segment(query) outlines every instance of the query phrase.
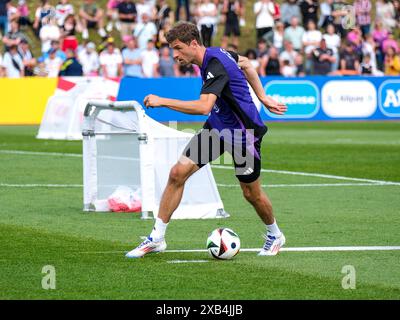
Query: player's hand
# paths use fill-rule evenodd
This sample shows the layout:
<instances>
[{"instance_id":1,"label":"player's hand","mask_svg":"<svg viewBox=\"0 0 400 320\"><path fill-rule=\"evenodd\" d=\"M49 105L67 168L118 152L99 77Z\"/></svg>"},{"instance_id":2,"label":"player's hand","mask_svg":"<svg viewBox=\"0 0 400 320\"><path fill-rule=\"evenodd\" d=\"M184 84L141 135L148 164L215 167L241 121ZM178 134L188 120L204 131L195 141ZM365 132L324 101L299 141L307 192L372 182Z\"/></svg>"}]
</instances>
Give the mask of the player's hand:
<instances>
[{"instance_id":1,"label":"player's hand","mask_svg":"<svg viewBox=\"0 0 400 320\"><path fill-rule=\"evenodd\" d=\"M270 112L275 114L282 115L287 111L287 107L286 105L275 100L269 97L266 97L262 102Z\"/></svg>"},{"instance_id":2,"label":"player's hand","mask_svg":"<svg viewBox=\"0 0 400 320\"><path fill-rule=\"evenodd\" d=\"M145 97L143 102L146 107L158 107L162 105L162 98L156 95L150 94Z\"/></svg>"}]
</instances>

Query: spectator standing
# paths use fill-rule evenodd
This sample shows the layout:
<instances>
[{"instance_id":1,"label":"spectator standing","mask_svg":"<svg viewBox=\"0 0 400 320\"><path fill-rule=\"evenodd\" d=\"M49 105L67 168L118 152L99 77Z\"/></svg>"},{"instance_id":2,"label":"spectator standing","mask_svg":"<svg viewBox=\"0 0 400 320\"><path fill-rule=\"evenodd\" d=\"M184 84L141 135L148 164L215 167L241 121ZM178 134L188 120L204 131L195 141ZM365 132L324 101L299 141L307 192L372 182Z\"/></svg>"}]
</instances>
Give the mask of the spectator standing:
<instances>
[{"instance_id":1,"label":"spectator standing","mask_svg":"<svg viewBox=\"0 0 400 320\"><path fill-rule=\"evenodd\" d=\"M11 78L19 78L24 77L24 68L23 61L17 50L17 45L13 44L9 47L9 49L4 55L3 62L3 66L5 70L6 77Z\"/></svg>"},{"instance_id":2,"label":"spectator standing","mask_svg":"<svg viewBox=\"0 0 400 320\"><path fill-rule=\"evenodd\" d=\"M168 46L169 46L168 42L166 39L166 35L171 28L172 28L172 24L168 18L163 24L162 28L158 31L157 42L157 47L161 47L165 45Z\"/></svg>"},{"instance_id":3,"label":"spectator standing","mask_svg":"<svg viewBox=\"0 0 400 320\"><path fill-rule=\"evenodd\" d=\"M19 24L17 20L14 20L10 22L10 28L9 32L6 33L2 40L5 46L5 49L8 50L10 46L15 45L19 45L22 40L26 40L26 37L24 33L20 31L20 29Z\"/></svg>"},{"instance_id":4,"label":"spectator standing","mask_svg":"<svg viewBox=\"0 0 400 320\"><path fill-rule=\"evenodd\" d=\"M20 56L22 59L24 67L24 76L33 76L34 74L33 70L36 64L36 59L34 58L32 53L29 47L29 43L26 39L22 39L18 48L18 52Z\"/></svg>"},{"instance_id":5,"label":"spectator standing","mask_svg":"<svg viewBox=\"0 0 400 320\"><path fill-rule=\"evenodd\" d=\"M373 29L372 35L375 42L377 44L376 49L377 66L379 70L383 71L384 69L384 65L383 67L384 61L383 43L389 36L389 31L383 27L382 21L378 19L375 22L374 31Z\"/></svg>"},{"instance_id":6,"label":"spectator standing","mask_svg":"<svg viewBox=\"0 0 400 320\"><path fill-rule=\"evenodd\" d=\"M217 8L214 2L210 0L202 0L201 3L197 9L198 23L198 27L200 31L202 40L205 47L210 47L212 44L212 39L215 28L217 13Z\"/></svg>"},{"instance_id":7,"label":"spectator standing","mask_svg":"<svg viewBox=\"0 0 400 320\"><path fill-rule=\"evenodd\" d=\"M88 29L95 28L97 29L99 35L104 39L107 35L104 29L104 11L96 4L94 0L85 0L81 7L79 12L79 16L83 27L82 36L83 39L89 39L89 34Z\"/></svg>"},{"instance_id":8,"label":"spectator standing","mask_svg":"<svg viewBox=\"0 0 400 320\"><path fill-rule=\"evenodd\" d=\"M149 2L145 0L138 0L135 5L136 5L137 17L137 23L141 23L142 22L142 18L144 13L148 16L150 20L154 20L156 17L156 13L157 15L156 9L153 3Z\"/></svg>"},{"instance_id":9,"label":"spectator standing","mask_svg":"<svg viewBox=\"0 0 400 320\"><path fill-rule=\"evenodd\" d=\"M137 47L137 42L134 37L130 37L127 41L127 47L122 50L123 64L124 71L124 75L130 77L136 77L140 78L143 77L142 69L141 64L142 66L142 61L141 54L142 50Z\"/></svg>"},{"instance_id":10,"label":"spectator standing","mask_svg":"<svg viewBox=\"0 0 400 320\"><path fill-rule=\"evenodd\" d=\"M309 20L312 20L317 26L318 22L318 14L317 16L319 5L318 0L302 0L300 4L300 6L302 17L302 21L303 25L307 25Z\"/></svg>"},{"instance_id":11,"label":"spectator standing","mask_svg":"<svg viewBox=\"0 0 400 320\"><path fill-rule=\"evenodd\" d=\"M336 57L334 55L333 50L327 47L326 40L322 39L319 46L312 51L313 63L313 74L316 75L326 75L331 72L332 68L332 64L336 61Z\"/></svg>"},{"instance_id":12,"label":"spectator standing","mask_svg":"<svg viewBox=\"0 0 400 320\"><path fill-rule=\"evenodd\" d=\"M176 0L176 13L175 15L176 21L184 20L185 21L189 21L191 20L190 11L190 0ZM185 19L181 18L181 13L183 7L185 14Z\"/></svg>"},{"instance_id":13,"label":"spectator standing","mask_svg":"<svg viewBox=\"0 0 400 320\"><path fill-rule=\"evenodd\" d=\"M40 31L42 27L42 23L43 19L47 18L46 22L47 20L48 22L48 18L53 16L55 12L55 7L51 6L48 0L43 0L39 1L41 2L40 6L36 9L35 13L35 17L34 21L33 26L35 33L35 34L39 39L40 35Z\"/></svg>"},{"instance_id":14,"label":"spectator standing","mask_svg":"<svg viewBox=\"0 0 400 320\"><path fill-rule=\"evenodd\" d=\"M395 11L395 21L397 21L397 25L396 26L397 29L400 29L400 0L394 0L393 3L393 4Z\"/></svg>"},{"instance_id":15,"label":"spectator standing","mask_svg":"<svg viewBox=\"0 0 400 320\"><path fill-rule=\"evenodd\" d=\"M123 76L123 71L122 67L123 59L119 49L115 48L114 40L108 40L106 44L106 48L101 52L99 60L100 60L101 73L103 77L110 78L114 78Z\"/></svg>"},{"instance_id":16,"label":"spectator standing","mask_svg":"<svg viewBox=\"0 0 400 320\"><path fill-rule=\"evenodd\" d=\"M333 0L326 0L320 4L320 15L318 23L318 27L323 28L325 29L329 24L333 24L334 22L334 18L332 14L333 2Z\"/></svg>"},{"instance_id":17,"label":"spectator standing","mask_svg":"<svg viewBox=\"0 0 400 320\"><path fill-rule=\"evenodd\" d=\"M61 28L61 32L62 50L65 51L68 49L77 50L79 43L76 36L78 32L79 33L83 31L80 25L77 21L74 15L69 15L65 18L63 26Z\"/></svg>"},{"instance_id":18,"label":"spectator standing","mask_svg":"<svg viewBox=\"0 0 400 320\"><path fill-rule=\"evenodd\" d=\"M95 49L95 45L93 42L89 42L84 49L79 52L78 55L78 59L81 64L82 64L83 74L85 76L97 76L100 65L99 58L98 54Z\"/></svg>"},{"instance_id":19,"label":"spectator standing","mask_svg":"<svg viewBox=\"0 0 400 320\"><path fill-rule=\"evenodd\" d=\"M313 20L309 20L307 26L307 31L304 32L302 38L302 43L304 47L304 51L306 55L308 55L320 44L322 37L322 36L321 32L317 29L316 30L316 25L314 21Z\"/></svg>"},{"instance_id":20,"label":"spectator standing","mask_svg":"<svg viewBox=\"0 0 400 320\"><path fill-rule=\"evenodd\" d=\"M400 58L393 47L389 47L386 53L384 62L385 68L385 75L392 76L400 76Z\"/></svg>"},{"instance_id":21,"label":"spectator standing","mask_svg":"<svg viewBox=\"0 0 400 320\"><path fill-rule=\"evenodd\" d=\"M39 36L41 40L42 45L41 46L42 53L46 53L50 49L52 40L53 41L60 41L61 35L61 31L57 24L55 19L53 18L45 18L44 17L42 29L41 27Z\"/></svg>"},{"instance_id":22,"label":"spectator standing","mask_svg":"<svg viewBox=\"0 0 400 320\"><path fill-rule=\"evenodd\" d=\"M121 28L118 16L118 6L121 1L122 0L108 0L106 8L106 17L107 21L106 30L108 32L112 32L114 25L118 31L121 31Z\"/></svg>"},{"instance_id":23,"label":"spectator standing","mask_svg":"<svg viewBox=\"0 0 400 320\"><path fill-rule=\"evenodd\" d=\"M12 2L11 1L8 5L7 9L7 13L8 19L9 22L13 20L19 21L20 16L17 7L13 6Z\"/></svg>"},{"instance_id":24,"label":"spectator standing","mask_svg":"<svg viewBox=\"0 0 400 320\"><path fill-rule=\"evenodd\" d=\"M395 15L396 16L395 8L391 0L376 0L376 19L382 21L383 27L384 28L388 30L392 30L396 25Z\"/></svg>"},{"instance_id":25,"label":"spectator standing","mask_svg":"<svg viewBox=\"0 0 400 320\"><path fill-rule=\"evenodd\" d=\"M323 35L323 39L325 39L327 47L333 51L333 54L335 58L335 62L332 63L332 70L330 71L335 71L338 69L339 59L339 49L341 45L341 39L337 33L335 33L335 26L332 24L328 24L326 30L327 32Z\"/></svg>"},{"instance_id":26,"label":"spectator standing","mask_svg":"<svg viewBox=\"0 0 400 320\"><path fill-rule=\"evenodd\" d=\"M283 48L284 34L285 28L284 30L284 25L281 21L277 21L275 24L275 28L273 32L273 46L278 49L279 52L282 52Z\"/></svg>"},{"instance_id":27,"label":"spectator standing","mask_svg":"<svg viewBox=\"0 0 400 320\"><path fill-rule=\"evenodd\" d=\"M145 50L143 50L141 54L142 64L142 68L144 76L144 77L149 78L157 77L158 76L158 72L157 71L159 67L159 55L155 47L154 41L150 40L148 40L147 46Z\"/></svg>"},{"instance_id":28,"label":"spectator standing","mask_svg":"<svg viewBox=\"0 0 400 320\"><path fill-rule=\"evenodd\" d=\"M82 76L83 74L83 70L82 65L81 65L76 57L76 55L75 51L71 49L67 49L66 53L67 57L67 58L62 65L60 69L59 75L62 76Z\"/></svg>"},{"instance_id":29,"label":"spectator standing","mask_svg":"<svg viewBox=\"0 0 400 320\"><path fill-rule=\"evenodd\" d=\"M240 27L239 23L240 9L240 4L239 0L223 0L223 7L222 11L225 16L225 28L223 37L221 47L226 48L229 42L237 46L239 45ZM231 36L233 40L229 41L229 39Z\"/></svg>"},{"instance_id":30,"label":"spectator standing","mask_svg":"<svg viewBox=\"0 0 400 320\"><path fill-rule=\"evenodd\" d=\"M281 75L281 67L278 55L278 50L271 46L268 52L268 55L266 55L262 58L260 70L261 76L274 75Z\"/></svg>"},{"instance_id":31,"label":"spectator standing","mask_svg":"<svg viewBox=\"0 0 400 320\"><path fill-rule=\"evenodd\" d=\"M347 4L342 0L334 0L333 4L332 5L332 15L334 18L333 24L334 24L337 31L340 35L342 37L343 37L347 34L346 33L342 25L342 18L346 16L348 13L345 9L345 8Z\"/></svg>"},{"instance_id":32,"label":"spectator standing","mask_svg":"<svg viewBox=\"0 0 400 320\"><path fill-rule=\"evenodd\" d=\"M168 46L163 46L160 50L159 73L161 77L175 77L179 75L178 67L175 62L171 55L170 50Z\"/></svg>"},{"instance_id":33,"label":"spectator standing","mask_svg":"<svg viewBox=\"0 0 400 320\"><path fill-rule=\"evenodd\" d=\"M274 7L274 13L273 17L275 22L280 21L281 21L281 12L280 5L276 0L272 0Z\"/></svg>"},{"instance_id":34,"label":"spectator standing","mask_svg":"<svg viewBox=\"0 0 400 320\"><path fill-rule=\"evenodd\" d=\"M6 34L8 31L8 17L7 13L8 5L11 0L0 0L0 36Z\"/></svg>"},{"instance_id":35,"label":"spectator standing","mask_svg":"<svg viewBox=\"0 0 400 320\"><path fill-rule=\"evenodd\" d=\"M293 16L295 17L292 17L290 26L285 29L284 38L286 40L290 41L293 45L294 49L300 52L302 49L302 45L303 45L302 41L304 32L304 28L303 27L299 25L299 21L297 17Z\"/></svg>"},{"instance_id":36,"label":"spectator standing","mask_svg":"<svg viewBox=\"0 0 400 320\"><path fill-rule=\"evenodd\" d=\"M159 0L158 4L156 6L157 13L156 18L156 23L158 30L162 29L165 23L168 21L168 23L173 24L175 20L174 13L170 6L169 5L166 0Z\"/></svg>"},{"instance_id":37,"label":"spectator standing","mask_svg":"<svg viewBox=\"0 0 400 320\"><path fill-rule=\"evenodd\" d=\"M25 0L19 0L18 3L17 11L18 11L19 18L18 23L19 21L20 26L28 26L32 27L33 25L33 24L29 17L29 9L27 4Z\"/></svg>"},{"instance_id":38,"label":"spectator standing","mask_svg":"<svg viewBox=\"0 0 400 320\"><path fill-rule=\"evenodd\" d=\"M150 21L150 17L147 13L143 13L142 16L142 22L140 22L136 25L135 30L133 36L137 39L138 43L138 47L141 49L146 49L148 45L148 41L151 40L155 41L158 33L156 26L154 22Z\"/></svg>"},{"instance_id":39,"label":"spectator standing","mask_svg":"<svg viewBox=\"0 0 400 320\"><path fill-rule=\"evenodd\" d=\"M118 17L120 22L121 30L121 37L127 36L131 36L135 28L137 10L134 2L130 0L122 0L118 5Z\"/></svg>"},{"instance_id":40,"label":"spectator standing","mask_svg":"<svg viewBox=\"0 0 400 320\"><path fill-rule=\"evenodd\" d=\"M275 21L274 20L275 8L273 2L270 0L259 0L254 5L254 13L256 17L256 31L257 41L265 36L267 41L272 42L273 34L273 29Z\"/></svg>"},{"instance_id":41,"label":"spectator standing","mask_svg":"<svg viewBox=\"0 0 400 320\"><path fill-rule=\"evenodd\" d=\"M388 36L382 43L382 49L385 55L389 47L392 47L395 51L397 54L398 52L399 54L400 50L397 38L396 40L394 34L391 30L388 34Z\"/></svg>"},{"instance_id":42,"label":"spectator standing","mask_svg":"<svg viewBox=\"0 0 400 320\"><path fill-rule=\"evenodd\" d=\"M370 0L355 0L354 2L354 6L357 23L360 26L363 36L370 33L371 17L371 13L372 5Z\"/></svg>"},{"instance_id":43,"label":"spectator standing","mask_svg":"<svg viewBox=\"0 0 400 320\"><path fill-rule=\"evenodd\" d=\"M68 0L60 0L58 4L56 5L55 10L55 15L58 26L61 27L63 26L66 18L70 15L74 15L74 8L72 4L70 4Z\"/></svg>"},{"instance_id":44,"label":"spectator standing","mask_svg":"<svg viewBox=\"0 0 400 320\"><path fill-rule=\"evenodd\" d=\"M292 18L295 17L301 22L302 17L301 15L301 11L299 5L297 4L297 0L287 0L289 1L284 1L281 6L281 19L282 21L285 25L285 27L288 27L291 23Z\"/></svg>"}]
</instances>

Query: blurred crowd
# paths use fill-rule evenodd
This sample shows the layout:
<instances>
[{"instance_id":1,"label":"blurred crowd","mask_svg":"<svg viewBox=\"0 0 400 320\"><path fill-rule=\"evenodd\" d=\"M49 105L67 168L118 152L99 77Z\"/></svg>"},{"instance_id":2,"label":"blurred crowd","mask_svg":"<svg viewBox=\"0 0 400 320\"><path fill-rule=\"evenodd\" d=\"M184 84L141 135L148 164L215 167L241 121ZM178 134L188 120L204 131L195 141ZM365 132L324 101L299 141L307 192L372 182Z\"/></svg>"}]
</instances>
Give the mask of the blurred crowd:
<instances>
[{"instance_id":1,"label":"blurred crowd","mask_svg":"<svg viewBox=\"0 0 400 320\"><path fill-rule=\"evenodd\" d=\"M0 77L15 78L29 76L55 77L60 76L101 76L116 78L123 76L138 77L170 77L199 76L199 69L195 66L178 66L175 62L165 36L175 21L183 20L193 22L198 26L204 45L208 47L218 42L225 49L238 52L244 33L254 28L256 46L239 52L248 57L261 76L272 75L294 76L315 75L400 75L400 49L398 36L400 32L400 1L377 0L373 2L366 0L345 1L341 0L290 0L286 1L260 0L253 3L251 12L246 12L246 0L176 0L175 7L171 8L166 0L108 0L106 7L101 7L95 0L81 0L78 7L73 5L67 0L61 0L54 6L47 0L37 1L36 11L31 13L26 1L0 0L0 33L2 45L0 56ZM33 42L27 35L29 28L41 44L40 54L35 57L32 51ZM215 38L220 28L222 36L217 42ZM117 32L120 42L110 35Z\"/></svg>"}]
</instances>

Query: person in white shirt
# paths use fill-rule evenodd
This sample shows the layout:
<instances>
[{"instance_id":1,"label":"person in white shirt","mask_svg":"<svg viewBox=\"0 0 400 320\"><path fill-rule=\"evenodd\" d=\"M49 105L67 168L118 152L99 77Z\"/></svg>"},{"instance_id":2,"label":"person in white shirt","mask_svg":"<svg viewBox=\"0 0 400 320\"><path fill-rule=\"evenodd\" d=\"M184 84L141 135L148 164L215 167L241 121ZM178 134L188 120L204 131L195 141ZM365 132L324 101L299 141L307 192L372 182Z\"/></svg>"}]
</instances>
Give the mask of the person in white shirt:
<instances>
[{"instance_id":1,"label":"person in white shirt","mask_svg":"<svg viewBox=\"0 0 400 320\"><path fill-rule=\"evenodd\" d=\"M66 0L60 0L55 9L56 19L58 26L61 27L64 25L64 22L67 16L75 14L74 13L74 8L72 4L68 3L70 1Z\"/></svg>"},{"instance_id":2,"label":"person in white shirt","mask_svg":"<svg viewBox=\"0 0 400 320\"><path fill-rule=\"evenodd\" d=\"M332 24L328 24L326 28L326 32L323 36L323 40L324 38L327 46L327 47L333 51L333 54L336 59L335 62L332 63L332 67L331 71L335 71L338 69L339 57L339 49L341 45L341 40L340 36L336 33L335 26Z\"/></svg>"},{"instance_id":3,"label":"person in white shirt","mask_svg":"<svg viewBox=\"0 0 400 320\"><path fill-rule=\"evenodd\" d=\"M312 61L313 58L312 53L314 49L318 47L322 39L322 33L318 30L316 29L316 25L314 21L313 20L309 20L307 24L307 31L305 31L302 37L302 44L303 42L304 51L306 55L306 64L305 62L306 73L309 74L311 73Z\"/></svg>"},{"instance_id":4,"label":"person in white shirt","mask_svg":"<svg viewBox=\"0 0 400 320\"><path fill-rule=\"evenodd\" d=\"M289 66L295 66L296 57L300 54L295 50L294 50L293 46L291 42L287 40L284 41L284 46L285 50L284 51L280 53L279 58L282 66L284 61L289 61Z\"/></svg>"},{"instance_id":5,"label":"person in white shirt","mask_svg":"<svg viewBox=\"0 0 400 320\"><path fill-rule=\"evenodd\" d=\"M197 9L198 21L197 25L201 33L202 42L205 47L208 47L212 45L212 37L215 30L215 24L218 22L216 21L217 15L217 8L215 4L209 0L203 0Z\"/></svg>"},{"instance_id":6,"label":"person in white shirt","mask_svg":"<svg viewBox=\"0 0 400 320\"><path fill-rule=\"evenodd\" d=\"M61 33L60 29L56 23L56 20L53 18L49 18L51 19L44 18L42 21L43 26L41 27L39 35L42 42L42 50L41 48L42 53L45 53L49 51L51 47L51 44L52 40L60 40L61 34Z\"/></svg>"},{"instance_id":7,"label":"person in white shirt","mask_svg":"<svg viewBox=\"0 0 400 320\"><path fill-rule=\"evenodd\" d=\"M142 69L144 77L148 78L157 77L158 75L158 70L159 62L160 60L158 51L155 48L154 42L150 39L147 44L147 46L146 50L143 50L141 54L142 64Z\"/></svg>"},{"instance_id":8,"label":"person in white shirt","mask_svg":"<svg viewBox=\"0 0 400 320\"><path fill-rule=\"evenodd\" d=\"M151 21L150 22L150 17L147 13L143 13L142 16L142 22L138 23L135 28L133 36L137 39L139 49L146 49L149 40L151 40L155 41L158 31L157 33L157 28L155 24Z\"/></svg>"},{"instance_id":9,"label":"person in white shirt","mask_svg":"<svg viewBox=\"0 0 400 320\"><path fill-rule=\"evenodd\" d=\"M52 78L58 77L60 69L63 63L63 60L56 54L57 52L53 47L49 52L49 56L44 60L45 68L47 73L47 77Z\"/></svg>"},{"instance_id":10,"label":"person in white shirt","mask_svg":"<svg viewBox=\"0 0 400 320\"><path fill-rule=\"evenodd\" d=\"M307 24L307 31L305 31L302 37L303 47L304 45L304 51L307 55L309 54L319 45L322 38L322 33L318 30L316 29L316 25L314 21L310 20L309 20Z\"/></svg>"},{"instance_id":11,"label":"person in white shirt","mask_svg":"<svg viewBox=\"0 0 400 320\"><path fill-rule=\"evenodd\" d=\"M113 41L109 41L107 44L106 49L101 52L99 60L100 60L101 72L103 77L112 78L121 77L123 74L123 67L122 69L123 59L120 50L116 48Z\"/></svg>"},{"instance_id":12,"label":"person in white shirt","mask_svg":"<svg viewBox=\"0 0 400 320\"><path fill-rule=\"evenodd\" d=\"M139 0L137 3L135 0L135 4L137 13L137 23L141 23L142 21L142 17L144 13L150 18L148 19L153 19L156 17L157 13L157 9L156 9L154 4L151 2L143 0Z\"/></svg>"},{"instance_id":13,"label":"person in white shirt","mask_svg":"<svg viewBox=\"0 0 400 320\"><path fill-rule=\"evenodd\" d=\"M81 64L82 64L83 72L84 76L96 76L98 75L98 71L100 66L98 53L95 50L95 45L93 42L89 42L83 50L79 51L78 55L78 59Z\"/></svg>"},{"instance_id":14,"label":"person in white shirt","mask_svg":"<svg viewBox=\"0 0 400 320\"><path fill-rule=\"evenodd\" d=\"M263 0L257 1L254 5L254 13L256 16L256 23L257 41L261 38L266 34L271 32L274 26L274 18L275 10L273 2L270 0Z\"/></svg>"},{"instance_id":15,"label":"person in white shirt","mask_svg":"<svg viewBox=\"0 0 400 320\"><path fill-rule=\"evenodd\" d=\"M21 57L18 52L17 47L16 45L11 45L8 51L4 54L3 63L2 63L5 70L5 76L9 78L19 78L24 77L24 68L23 61Z\"/></svg>"}]
</instances>

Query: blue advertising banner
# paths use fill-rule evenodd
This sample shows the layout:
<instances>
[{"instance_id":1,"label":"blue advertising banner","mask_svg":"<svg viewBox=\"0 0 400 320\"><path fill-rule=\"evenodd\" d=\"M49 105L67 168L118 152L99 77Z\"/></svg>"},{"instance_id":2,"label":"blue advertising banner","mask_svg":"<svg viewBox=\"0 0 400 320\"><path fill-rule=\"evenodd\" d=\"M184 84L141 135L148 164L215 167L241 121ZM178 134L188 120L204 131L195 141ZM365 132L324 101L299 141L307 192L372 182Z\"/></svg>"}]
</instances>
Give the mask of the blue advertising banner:
<instances>
[{"instance_id":1,"label":"blue advertising banner","mask_svg":"<svg viewBox=\"0 0 400 320\"><path fill-rule=\"evenodd\" d=\"M260 112L263 120L270 121L279 121L283 120L294 121L322 120L326 121L333 120L387 120L400 119L400 77L360 77L354 76L340 77L313 76L298 78L270 77L260 78L267 94L288 105L288 111L283 117L271 113L265 108L261 108ZM183 100L198 100L202 83L200 78L166 78L148 79L130 78L126 77L122 79L117 100L136 100L141 103L146 95L151 94ZM159 121L203 121L208 117L188 115L164 108L146 109L147 114Z\"/></svg>"}]
</instances>

